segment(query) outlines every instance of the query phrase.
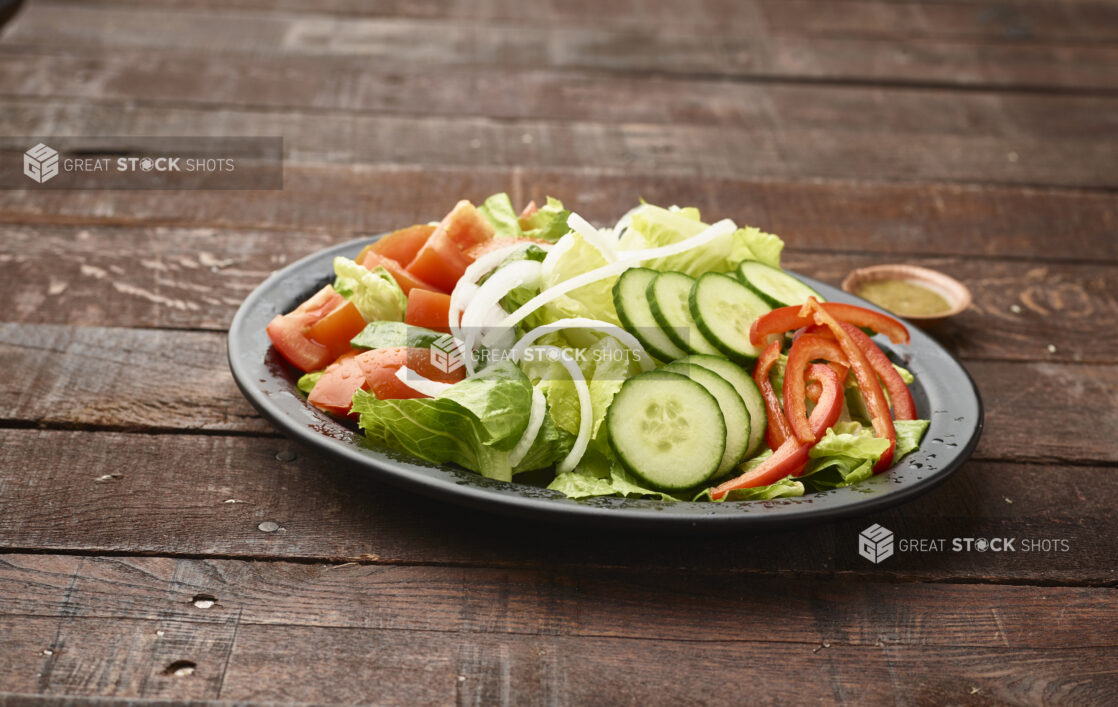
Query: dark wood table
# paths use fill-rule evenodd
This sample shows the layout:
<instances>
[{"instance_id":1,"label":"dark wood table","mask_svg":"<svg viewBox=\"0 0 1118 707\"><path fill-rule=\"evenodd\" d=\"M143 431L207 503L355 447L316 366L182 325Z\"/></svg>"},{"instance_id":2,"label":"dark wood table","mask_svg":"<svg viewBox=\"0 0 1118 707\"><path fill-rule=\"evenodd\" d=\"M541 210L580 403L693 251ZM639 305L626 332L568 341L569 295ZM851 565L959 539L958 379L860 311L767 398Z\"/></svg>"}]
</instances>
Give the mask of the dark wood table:
<instances>
[{"instance_id":1,"label":"dark wood table","mask_svg":"<svg viewBox=\"0 0 1118 707\"><path fill-rule=\"evenodd\" d=\"M488 2L315 0L57 0L29 3L0 36L0 129L3 135L283 135L287 159L283 191L0 190L0 700L69 704L72 697L402 704L655 704L776 702L1033 703L1114 704L1118 701L1118 472L1118 5L1103 0L914 2L790 0ZM686 537L580 530L486 515L416 496L327 462L282 437L241 398L225 365L225 331L239 302L275 268L335 242L441 216L455 201L506 189L517 203L551 194L605 223L637 200L690 205L783 235L788 266L835 284L855 265L920 262L958 276L974 291L974 306L935 335L964 361L987 403L987 427L975 456L949 482L913 503L872 517L777 534ZM1006 537L1063 541L1067 549L1002 552L901 552L877 566L856 556L857 533L874 521L903 538Z\"/></svg>"}]
</instances>

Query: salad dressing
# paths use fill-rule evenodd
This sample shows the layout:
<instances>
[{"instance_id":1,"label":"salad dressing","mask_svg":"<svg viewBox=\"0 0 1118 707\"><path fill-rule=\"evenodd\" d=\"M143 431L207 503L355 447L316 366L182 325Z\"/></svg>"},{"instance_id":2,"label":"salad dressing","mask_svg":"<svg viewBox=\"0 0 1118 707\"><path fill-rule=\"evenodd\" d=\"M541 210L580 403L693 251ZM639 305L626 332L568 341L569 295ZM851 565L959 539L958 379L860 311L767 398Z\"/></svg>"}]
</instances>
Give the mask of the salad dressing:
<instances>
[{"instance_id":1,"label":"salad dressing","mask_svg":"<svg viewBox=\"0 0 1118 707\"><path fill-rule=\"evenodd\" d=\"M948 312L952 308L947 299L932 289L909 280L891 279L884 279L867 282L858 288L857 295L901 316L909 317L918 316L928 317Z\"/></svg>"}]
</instances>

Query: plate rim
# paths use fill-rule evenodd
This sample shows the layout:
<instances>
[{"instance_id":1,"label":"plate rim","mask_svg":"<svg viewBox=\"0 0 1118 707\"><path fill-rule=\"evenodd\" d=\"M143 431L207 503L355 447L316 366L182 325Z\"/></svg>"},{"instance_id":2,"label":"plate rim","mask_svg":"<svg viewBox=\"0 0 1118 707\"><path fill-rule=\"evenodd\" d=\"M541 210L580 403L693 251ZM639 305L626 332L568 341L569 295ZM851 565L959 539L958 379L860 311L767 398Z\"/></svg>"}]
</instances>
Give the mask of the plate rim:
<instances>
[{"instance_id":1,"label":"plate rim","mask_svg":"<svg viewBox=\"0 0 1118 707\"><path fill-rule=\"evenodd\" d=\"M248 329L247 321L279 284L293 281L318 263L349 252L351 256L363 247L382 237L384 233L348 240L311 253L272 273L247 296L235 313L227 333L227 357L234 381L248 402L285 435L348 466L373 472L376 477L422 494L491 512L585 526L639 527L646 529L671 529L763 531L811 525L871 514L909 501L942 484L968 460L979 442L984 424L984 407L978 389L966 368L954 356L923 331L906 322L913 331L913 338L958 369L977 414L966 443L958 444L949 461L883 493L856 489L870 482L796 498L710 504L603 497L575 500L561 494L520 484L492 481L452 466L390 458L385 452L357 446L293 417L256 382L267 383L261 375L273 375L265 361L249 361L247 343L252 337L268 339L262 326L258 332ZM815 289L833 290L838 300L854 301L877 311L884 310L829 284L795 273ZM329 423L331 418L309 406L294 390L294 382L287 378L288 391L308 415ZM899 464L876 478L893 476ZM312 279L315 283L329 278L325 272ZM924 452L931 426L918 453ZM353 435L340 422L331 423ZM289 307L274 307L276 312L288 311ZM741 511L741 504L750 504L749 510ZM534 489L532 495L523 494L526 488ZM263 347L265 356L271 343Z\"/></svg>"}]
</instances>

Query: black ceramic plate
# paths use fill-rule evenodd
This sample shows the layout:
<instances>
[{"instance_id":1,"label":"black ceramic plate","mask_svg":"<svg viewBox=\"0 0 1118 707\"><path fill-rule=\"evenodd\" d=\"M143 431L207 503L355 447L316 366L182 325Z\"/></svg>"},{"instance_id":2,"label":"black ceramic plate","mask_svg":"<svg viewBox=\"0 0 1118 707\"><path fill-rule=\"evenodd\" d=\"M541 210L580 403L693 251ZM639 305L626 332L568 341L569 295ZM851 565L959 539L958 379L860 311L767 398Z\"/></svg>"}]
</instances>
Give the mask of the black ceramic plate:
<instances>
[{"instance_id":1,"label":"black ceramic plate","mask_svg":"<svg viewBox=\"0 0 1118 707\"><path fill-rule=\"evenodd\" d=\"M885 349L893 358L913 372L916 381L912 388L919 415L932 421L920 450L907 456L889 471L859 485L788 499L731 503L669 503L641 499L603 498L576 501L532 484L495 482L456 467L432 465L382 448L370 447L356 430L309 406L294 387L298 374L273 350L264 329L274 315L290 311L332 278L334 256L354 257L373 237L341 244L307 257L273 274L246 298L233 319L228 340L230 366L236 382L249 401L284 433L337 461L358 467L387 481L427 494L486 510L541 519L592 525L608 525L647 528L763 529L811 524L873 512L910 500L940 484L965 461L978 443L984 412L976 388L963 367L923 331L911 326L911 345ZM823 283L802 278L829 300L873 305Z\"/></svg>"}]
</instances>

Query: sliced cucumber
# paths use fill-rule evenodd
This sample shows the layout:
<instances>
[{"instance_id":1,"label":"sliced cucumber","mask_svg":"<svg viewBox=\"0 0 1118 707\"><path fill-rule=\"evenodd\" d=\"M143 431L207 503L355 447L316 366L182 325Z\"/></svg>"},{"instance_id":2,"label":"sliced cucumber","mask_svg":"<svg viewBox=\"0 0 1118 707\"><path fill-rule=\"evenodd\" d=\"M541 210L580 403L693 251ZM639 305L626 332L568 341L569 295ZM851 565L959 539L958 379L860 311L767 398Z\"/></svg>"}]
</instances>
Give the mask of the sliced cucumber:
<instances>
[{"instance_id":1,"label":"sliced cucumber","mask_svg":"<svg viewBox=\"0 0 1118 707\"><path fill-rule=\"evenodd\" d=\"M719 352L742 365L751 364L761 352L750 342L749 331L754 320L772 309L761 298L732 277L717 273L708 273L701 276L696 282L690 293L689 306L692 315L704 337L716 346Z\"/></svg>"},{"instance_id":2,"label":"sliced cucumber","mask_svg":"<svg viewBox=\"0 0 1118 707\"><path fill-rule=\"evenodd\" d=\"M715 476L721 476L732 470L743 457L747 449L750 433L750 420L749 413L741 397L727 380L707 368L697 364L685 363L681 360L665 366L662 370L685 375L701 385L714 396L722 412L726 427L725 446L722 459Z\"/></svg>"},{"instance_id":3,"label":"sliced cucumber","mask_svg":"<svg viewBox=\"0 0 1118 707\"><path fill-rule=\"evenodd\" d=\"M647 293L654 318L668 337L677 347L696 354L718 354L719 350L703 336L696 324L688 305L691 290L695 282L693 278L678 272L663 272L656 276L648 287Z\"/></svg>"},{"instance_id":4,"label":"sliced cucumber","mask_svg":"<svg viewBox=\"0 0 1118 707\"><path fill-rule=\"evenodd\" d=\"M666 334L653 316L647 291L649 285L659 272L646 268L630 268L622 274L613 288L613 301L623 327L637 338L647 351L656 358L665 362L672 361L686 355L686 351L677 346Z\"/></svg>"},{"instance_id":5,"label":"sliced cucumber","mask_svg":"<svg viewBox=\"0 0 1118 707\"><path fill-rule=\"evenodd\" d=\"M717 401L703 386L685 376L655 369L626 380L610 405L606 422L611 446L624 466L652 488L668 491L688 489L707 481L718 471L724 454L726 425Z\"/></svg>"},{"instance_id":6,"label":"sliced cucumber","mask_svg":"<svg viewBox=\"0 0 1118 707\"><path fill-rule=\"evenodd\" d=\"M821 295L796 278L781 270L756 261L744 261L739 266L737 274L740 281L773 307L802 305L809 296L813 296L819 301L826 301Z\"/></svg>"},{"instance_id":7,"label":"sliced cucumber","mask_svg":"<svg viewBox=\"0 0 1118 707\"><path fill-rule=\"evenodd\" d=\"M728 359L718 356L694 355L678 361L704 367L719 375L732 385L743 401L750 417L750 427L748 444L744 454L744 458L750 458L760 450L764 440L767 423L767 415L763 399L756 384L748 372Z\"/></svg>"}]
</instances>

